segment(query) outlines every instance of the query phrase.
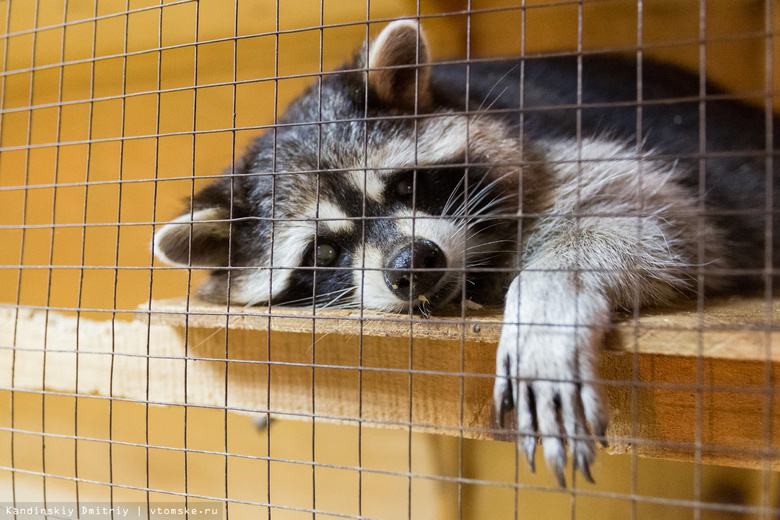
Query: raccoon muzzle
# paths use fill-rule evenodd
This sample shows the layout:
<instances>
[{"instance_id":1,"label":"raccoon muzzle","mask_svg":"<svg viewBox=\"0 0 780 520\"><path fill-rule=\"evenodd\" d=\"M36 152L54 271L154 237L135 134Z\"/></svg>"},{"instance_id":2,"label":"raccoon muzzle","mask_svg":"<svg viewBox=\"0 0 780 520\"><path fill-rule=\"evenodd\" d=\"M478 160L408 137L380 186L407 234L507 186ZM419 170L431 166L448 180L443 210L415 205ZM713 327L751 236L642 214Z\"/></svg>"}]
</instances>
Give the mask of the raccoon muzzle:
<instances>
[{"instance_id":1,"label":"raccoon muzzle","mask_svg":"<svg viewBox=\"0 0 780 520\"><path fill-rule=\"evenodd\" d=\"M423 239L419 239L396 250L385 263L384 279L388 287L395 296L404 300L415 300L430 293L444 276L447 265L447 258L443 251L433 242Z\"/></svg>"}]
</instances>

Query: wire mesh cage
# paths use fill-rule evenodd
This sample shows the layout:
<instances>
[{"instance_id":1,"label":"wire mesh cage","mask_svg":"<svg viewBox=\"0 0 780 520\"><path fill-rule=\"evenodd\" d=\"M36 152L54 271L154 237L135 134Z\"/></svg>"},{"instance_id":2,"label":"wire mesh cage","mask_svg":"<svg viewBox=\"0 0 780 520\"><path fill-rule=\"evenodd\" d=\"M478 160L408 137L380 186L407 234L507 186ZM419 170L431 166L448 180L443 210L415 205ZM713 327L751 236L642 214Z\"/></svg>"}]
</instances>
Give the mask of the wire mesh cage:
<instances>
[{"instance_id":1,"label":"wire mesh cage","mask_svg":"<svg viewBox=\"0 0 780 520\"><path fill-rule=\"evenodd\" d=\"M389 1L171 0L0 0L0 483L0 518L492 518L773 518L780 515L776 389L780 301L776 297L780 182L775 159L776 3L770 0L399 0Z\"/></svg>"}]
</instances>

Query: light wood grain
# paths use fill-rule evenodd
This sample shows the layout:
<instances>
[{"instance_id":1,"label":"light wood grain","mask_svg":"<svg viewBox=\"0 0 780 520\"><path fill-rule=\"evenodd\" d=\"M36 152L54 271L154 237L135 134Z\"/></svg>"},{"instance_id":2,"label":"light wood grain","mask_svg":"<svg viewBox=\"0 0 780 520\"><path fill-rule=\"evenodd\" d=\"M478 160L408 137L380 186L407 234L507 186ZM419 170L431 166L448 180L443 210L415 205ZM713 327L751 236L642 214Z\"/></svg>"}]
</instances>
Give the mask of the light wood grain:
<instances>
[{"instance_id":1,"label":"light wood grain","mask_svg":"<svg viewBox=\"0 0 780 520\"><path fill-rule=\"evenodd\" d=\"M6 388L103 395L150 402L229 408L248 413L269 413L286 418L354 423L480 438L491 438L490 407L500 315L483 312L426 319L398 315L295 308L229 308L179 300L156 302L139 311L135 321L94 321L39 311L3 309L1 315L0 383ZM754 300L708 301L701 316L695 306L643 315L636 321L618 315L602 359L602 373L612 410L608 452L620 453L635 449L639 455L752 467L777 464L780 424L773 381L779 376L780 330L777 323L780 301Z\"/></svg>"}]
</instances>

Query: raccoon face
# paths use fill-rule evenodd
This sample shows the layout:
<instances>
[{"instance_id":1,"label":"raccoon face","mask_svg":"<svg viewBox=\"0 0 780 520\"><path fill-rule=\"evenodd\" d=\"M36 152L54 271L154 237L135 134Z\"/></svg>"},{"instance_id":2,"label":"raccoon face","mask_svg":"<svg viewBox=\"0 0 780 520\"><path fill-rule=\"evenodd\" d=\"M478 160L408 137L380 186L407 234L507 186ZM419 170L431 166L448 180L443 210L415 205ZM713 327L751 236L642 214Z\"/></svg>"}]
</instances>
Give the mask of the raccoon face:
<instances>
[{"instance_id":1,"label":"raccoon face","mask_svg":"<svg viewBox=\"0 0 780 520\"><path fill-rule=\"evenodd\" d=\"M278 128L260 137L233 171L196 195L190 211L157 231L154 244L156 256L170 263L210 267L214 271L199 295L209 300L249 305L264 302L362 308L396 312L416 308L424 311L465 295L471 298L480 288L480 269L508 266L516 251L519 163L518 142L503 123L487 116L467 115L442 102L430 83L428 61L426 40L413 21L391 23L343 72L324 78L293 103Z\"/></svg>"}]
</instances>

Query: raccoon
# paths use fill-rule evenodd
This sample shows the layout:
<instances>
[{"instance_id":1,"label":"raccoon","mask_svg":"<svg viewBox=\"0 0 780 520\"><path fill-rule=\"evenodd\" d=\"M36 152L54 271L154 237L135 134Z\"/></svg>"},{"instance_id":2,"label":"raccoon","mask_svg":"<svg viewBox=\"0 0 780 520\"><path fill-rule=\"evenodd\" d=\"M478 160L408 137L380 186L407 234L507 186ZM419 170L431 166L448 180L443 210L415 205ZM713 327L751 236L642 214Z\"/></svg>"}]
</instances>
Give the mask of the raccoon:
<instances>
[{"instance_id":1,"label":"raccoon","mask_svg":"<svg viewBox=\"0 0 780 520\"><path fill-rule=\"evenodd\" d=\"M154 234L154 253L169 264L210 267L211 275L198 294L209 301L245 305L264 303L364 309L389 312L446 312L448 305L504 305L504 323L498 347L493 409L498 427L509 429L533 469L536 441L540 438L546 461L563 487L568 448L574 465L589 481L598 441L604 442L609 412L597 375L597 355L615 310L667 304L699 293L772 286L772 268L780 259L771 237L780 226L774 201L780 200L778 175L769 151L779 143L766 141L766 122L778 125L761 110L723 97L717 88L707 84L704 99L698 77L675 67L624 57L598 55L432 63L426 38L417 21L401 20L391 23L341 70L323 75L288 107L280 123L260 137L227 173L195 195L189 210Z\"/></svg>"}]
</instances>

